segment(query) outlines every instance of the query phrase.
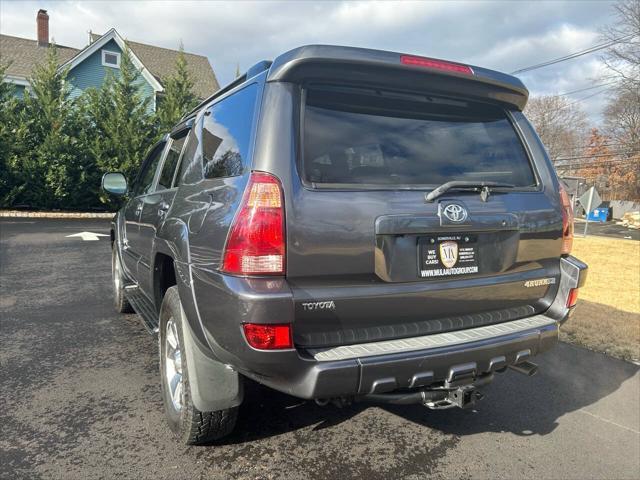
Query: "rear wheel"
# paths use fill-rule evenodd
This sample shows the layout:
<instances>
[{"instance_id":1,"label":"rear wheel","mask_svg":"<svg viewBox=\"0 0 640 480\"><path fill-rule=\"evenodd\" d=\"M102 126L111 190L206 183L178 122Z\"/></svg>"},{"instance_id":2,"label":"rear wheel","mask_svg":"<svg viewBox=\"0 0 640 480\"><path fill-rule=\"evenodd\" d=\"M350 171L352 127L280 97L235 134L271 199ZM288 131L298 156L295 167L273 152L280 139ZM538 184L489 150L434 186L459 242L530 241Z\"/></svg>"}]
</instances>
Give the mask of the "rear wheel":
<instances>
[{"instance_id":1,"label":"rear wheel","mask_svg":"<svg viewBox=\"0 0 640 480\"><path fill-rule=\"evenodd\" d=\"M197 409L192 403L189 385L189 372L184 350L185 346L182 331L184 320L177 289L175 286L168 289L164 297L161 309L159 342L160 346L160 369L163 399L168 422L171 429L179 438L182 443L191 445L206 444L230 434L235 426L237 416L237 407L218 411L204 412Z\"/></svg>"},{"instance_id":2,"label":"rear wheel","mask_svg":"<svg viewBox=\"0 0 640 480\"><path fill-rule=\"evenodd\" d=\"M114 300L114 305L117 312L122 313L133 313L133 309L125 295L124 288L125 282L117 251L117 247L114 243L112 250L112 281Z\"/></svg>"}]
</instances>

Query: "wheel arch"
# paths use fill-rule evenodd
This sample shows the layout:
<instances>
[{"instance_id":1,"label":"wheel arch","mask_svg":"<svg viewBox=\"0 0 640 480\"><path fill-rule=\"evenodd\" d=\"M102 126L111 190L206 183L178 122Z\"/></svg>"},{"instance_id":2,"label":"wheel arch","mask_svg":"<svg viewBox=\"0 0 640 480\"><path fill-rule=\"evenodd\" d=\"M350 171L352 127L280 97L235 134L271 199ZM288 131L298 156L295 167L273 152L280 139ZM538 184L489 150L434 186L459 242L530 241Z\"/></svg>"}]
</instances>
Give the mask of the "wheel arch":
<instances>
[{"instance_id":1,"label":"wheel arch","mask_svg":"<svg viewBox=\"0 0 640 480\"><path fill-rule=\"evenodd\" d=\"M161 251L157 251L154 257L153 264L153 296L157 311L159 311L166 291L171 287L177 285L176 270L173 257Z\"/></svg>"}]
</instances>

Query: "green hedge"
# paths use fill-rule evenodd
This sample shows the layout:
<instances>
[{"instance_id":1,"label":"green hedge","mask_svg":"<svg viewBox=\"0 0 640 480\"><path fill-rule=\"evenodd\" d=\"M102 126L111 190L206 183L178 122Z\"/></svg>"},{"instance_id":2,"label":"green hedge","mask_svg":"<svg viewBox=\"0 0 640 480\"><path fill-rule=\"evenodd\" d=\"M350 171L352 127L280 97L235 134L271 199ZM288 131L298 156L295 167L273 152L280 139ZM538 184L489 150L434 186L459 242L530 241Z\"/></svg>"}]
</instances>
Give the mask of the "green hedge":
<instances>
[{"instance_id":1,"label":"green hedge","mask_svg":"<svg viewBox=\"0 0 640 480\"><path fill-rule=\"evenodd\" d=\"M117 207L113 199L100 192L100 179L106 171L121 171L130 178L134 176L148 148L186 112L198 102L191 92L193 84L187 71L184 55L179 55L174 74L163 81L166 89L155 113L149 114L148 104L151 99L142 97L139 85L140 74L131 61L128 51L123 52L119 75L110 75L100 89L88 89L79 98L71 99L65 79L68 71L59 72L55 47L51 47L46 62L36 68L30 81L30 88L21 99L15 97L13 84L0 82L0 208L27 206L31 208L80 210L113 209ZM5 76L7 65L0 65L0 78Z\"/></svg>"}]
</instances>

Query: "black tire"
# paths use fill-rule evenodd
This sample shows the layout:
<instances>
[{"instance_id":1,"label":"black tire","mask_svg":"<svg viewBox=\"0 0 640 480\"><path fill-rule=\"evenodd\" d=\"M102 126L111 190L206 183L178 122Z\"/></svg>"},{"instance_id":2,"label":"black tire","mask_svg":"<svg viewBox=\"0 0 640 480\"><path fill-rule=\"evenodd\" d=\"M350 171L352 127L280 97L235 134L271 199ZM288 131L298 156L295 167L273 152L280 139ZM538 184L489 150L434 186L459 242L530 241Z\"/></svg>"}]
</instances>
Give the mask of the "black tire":
<instances>
[{"instance_id":1,"label":"black tire","mask_svg":"<svg viewBox=\"0 0 640 480\"><path fill-rule=\"evenodd\" d=\"M207 444L219 439L231 433L236 425L238 407L218 411L204 412L197 409L192 403L189 382L189 372L184 350L185 346L182 328L184 319L177 288L175 286L168 289L163 299L160 316L159 336L160 366L160 373L162 385L162 394L166 415L170 427L182 444L195 445ZM178 407L174 402L170 383L176 384L170 378L175 378L168 372L167 368L171 369L172 361L175 371L181 370L181 387ZM177 336L180 355L179 368L175 368L176 362L168 357L175 358L175 351L167 339ZM172 328L172 324L175 328L172 333L168 333Z\"/></svg>"},{"instance_id":2,"label":"black tire","mask_svg":"<svg viewBox=\"0 0 640 480\"><path fill-rule=\"evenodd\" d=\"M118 256L115 243L112 249L112 282L115 308L118 313L133 313L134 310L127 299L124 291L125 279Z\"/></svg>"}]
</instances>

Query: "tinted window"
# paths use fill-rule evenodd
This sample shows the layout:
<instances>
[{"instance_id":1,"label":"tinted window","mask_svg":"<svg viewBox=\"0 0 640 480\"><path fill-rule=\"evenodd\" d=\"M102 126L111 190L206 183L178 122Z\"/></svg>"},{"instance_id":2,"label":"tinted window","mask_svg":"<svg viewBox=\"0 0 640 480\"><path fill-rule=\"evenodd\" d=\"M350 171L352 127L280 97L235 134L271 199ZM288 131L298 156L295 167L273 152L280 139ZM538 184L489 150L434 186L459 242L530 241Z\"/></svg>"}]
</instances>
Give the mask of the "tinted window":
<instances>
[{"instance_id":1,"label":"tinted window","mask_svg":"<svg viewBox=\"0 0 640 480\"><path fill-rule=\"evenodd\" d=\"M178 139L173 140L166 155L157 187L158 190L171 188L174 174L184 144L186 139L186 135Z\"/></svg>"},{"instance_id":2,"label":"tinted window","mask_svg":"<svg viewBox=\"0 0 640 480\"><path fill-rule=\"evenodd\" d=\"M179 173L180 183L189 184L194 184L202 179L202 162L200 158L200 150L199 146L200 142L196 132L201 124L201 120L197 125L192 128L187 138Z\"/></svg>"},{"instance_id":3,"label":"tinted window","mask_svg":"<svg viewBox=\"0 0 640 480\"><path fill-rule=\"evenodd\" d=\"M153 149L145 161L144 168L139 177L135 190L135 195L141 195L149 193L152 191L153 181L165 144L164 142Z\"/></svg>"},{"instance_id":4,"label":"tinted window","mask_svg":"<svg viewBox=\"0 0 640 480\"><path fill-rule=\"evenodd\" d=\"M211 178L241 175L247 166L257 89L257 85L253 84L245 88L215 104L209 109L203 119L202 136L202 154L204 177Z\"/></svg>"},{"instance_id":5,"label":"tinted window","mask_svg":"<svg viewBox=\"0 0 640 480\"><path fill-rule=\"evenodd\" d=\"M339 90L309 90L304 115L304 174L307 181L317 183L388 185L438 185L453 180L486 180L512 184L518 186L530 186L536 184L528 157L515 130L502 109L482 104L423 96L409 98L384 94L348 94Z\"/></svg>"}]
</instances>

